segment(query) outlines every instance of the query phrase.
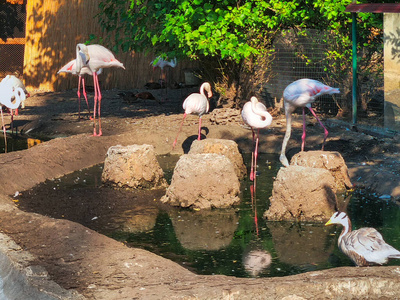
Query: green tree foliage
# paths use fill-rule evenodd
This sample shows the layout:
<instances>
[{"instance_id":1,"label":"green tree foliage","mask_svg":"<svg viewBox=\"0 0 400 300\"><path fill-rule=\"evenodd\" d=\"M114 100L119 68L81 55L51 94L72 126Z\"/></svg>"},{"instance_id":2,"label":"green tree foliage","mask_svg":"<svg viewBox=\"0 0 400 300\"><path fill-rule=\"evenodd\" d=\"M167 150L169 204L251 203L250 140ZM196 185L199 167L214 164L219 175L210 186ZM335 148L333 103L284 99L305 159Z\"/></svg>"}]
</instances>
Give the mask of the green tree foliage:
<instances>
[{"instance_id":1,"label":"green tree foliage","mask_svg":"<svg viewBox=\"0 0 400 300\"><path fill-rule=\"evenodd\" d=\"M256 0L143 0L103 0L100 5L101 11L99 19L104 29L114 34L108 36L117 49L149 52L166 57L188 58L213 64L212 71L218 70L218 76L211 80L224 82L225 92L233 83L236 96L242 92L246 98L248 93L240 90L240 81L244 82L242 74L249 75L258 72L264 73L270 62L274 38L286 30L293 30L300 35L307 35L307 29L316 29L326 32L325 41L331 44L325 54L326 70L335 71L338 79L346 75L351 57L351 14L344 11L346 7L352 0L272 0L266 1ZM382 16L378 14L363 14L357 14L359 30L359 41L366 51L364 55L368 58L381 47ZM262 75L254 82L252 86L259 85Z\"/></svg>"}]
</instances>

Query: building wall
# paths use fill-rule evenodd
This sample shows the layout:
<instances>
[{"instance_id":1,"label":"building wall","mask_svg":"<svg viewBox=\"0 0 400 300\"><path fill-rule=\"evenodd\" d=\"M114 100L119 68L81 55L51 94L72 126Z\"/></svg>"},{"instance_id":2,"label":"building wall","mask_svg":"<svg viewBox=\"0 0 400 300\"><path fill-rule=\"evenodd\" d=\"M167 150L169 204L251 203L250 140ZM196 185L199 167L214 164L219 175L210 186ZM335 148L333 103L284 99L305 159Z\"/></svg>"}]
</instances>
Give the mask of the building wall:
<instances>
[{"instance_id":1,"label":"building wall","mask_svg":"<svg viewBox=\"0 0 400 300\"><path fill-rule=\"evenodd\" d=\"M384 16L384 90L385 98L384 115L385 127L389 129L399 131L400 129L400 42L400 14L396 13L385 13Z\"/></svg>"}]
</instances>

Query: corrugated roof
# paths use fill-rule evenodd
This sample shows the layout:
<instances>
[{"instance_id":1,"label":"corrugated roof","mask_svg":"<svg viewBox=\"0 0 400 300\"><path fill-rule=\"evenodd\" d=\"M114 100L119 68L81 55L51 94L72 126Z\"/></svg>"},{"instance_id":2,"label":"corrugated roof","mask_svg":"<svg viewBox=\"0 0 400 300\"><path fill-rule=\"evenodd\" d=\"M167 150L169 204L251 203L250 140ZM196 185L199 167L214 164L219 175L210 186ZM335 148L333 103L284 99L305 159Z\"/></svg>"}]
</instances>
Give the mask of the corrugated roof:
<instances>
[{"instance_id":1,"label":"corrugated roof","mask_svg":"<svg viewBox=\"0 0 400 300\"><path fill-rule=\"evenodd\" d=\"M349 4L346 8L345 12L360 12L381 13L400 13L400 3L371 3L367 4Z\"/></svg>"}]
</instances>

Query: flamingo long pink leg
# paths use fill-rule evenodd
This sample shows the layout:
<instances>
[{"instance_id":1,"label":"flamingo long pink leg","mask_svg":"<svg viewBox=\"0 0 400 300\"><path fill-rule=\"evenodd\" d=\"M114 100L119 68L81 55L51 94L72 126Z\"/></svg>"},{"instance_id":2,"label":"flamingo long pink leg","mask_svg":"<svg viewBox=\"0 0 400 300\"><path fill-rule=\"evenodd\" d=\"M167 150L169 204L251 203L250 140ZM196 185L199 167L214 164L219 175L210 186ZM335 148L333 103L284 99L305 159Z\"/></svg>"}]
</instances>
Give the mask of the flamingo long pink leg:
<instances>
[{"instance_id":1,"label":"flamingo long pink leg","mask_svg":"<svg viewBox=\"0 0 400 300\"><path fill-rule=\"evenodd\" d=\"M253 181L254 179L254 152L252 152L251 163L250 176L250 180Z\"/></svg>"},{"instance_id":2,"label":"flamingo long pink leg","mask_svg":"<svg viewBox=\"0 0 400 300\"><path fill-rule=\"evenodd\" d=\"M324 138L322 146L322 150L324 150L324 145L326 140L329 133L327 129L323 124L315 113L313 109L310 107L309 109L314 116L322 127L324 128Z\"/></svg>"},{"instance_id":3,"label":"flamingo long pink leg","mask_svg":"<svg viewBox=\"0 0 400 300\"><path fill-rule=\"evenodd\" d=\"M201 140L201 128L202 118L200 115L199 120L199 125L198 136L198 140Z\"/></svg>"},{"instance_id":4,"label":"flamingo long pink leg","mask_svg":"<svg viewBox=\"0 0 400 300\"><path fill-rule=\"evenodd\" d=\"M257 136L255 140L255 145L254 156L254 160L253 158L253 154L252 157L251 168L250 175L250 179L251 181L255 181L256 175L257 162L258 152L259 134L259 128L257 131Z\"/></svg>"},{"instance_id":5,"label":"flamingo long pink leg","mask_svg":"<svg viewBox=\"0 0 400 300\"><path fill-rule=\"evenodd\" d=\"M94 128L93 135L96 136L101 136L102 134L100 116L101 103L101 99L102 97L98 80L97 72L93 72L94 92L95 92L94 101L94 107L93 116ZM98 128L99 126L98 134L96 131L96 110L98 114Z\"/></svg>"},{"instance_id":6,"label":"flamingo long pink leg","mask_svg":"<svg viewBox=\"0 0 400 300\"><path fill-rule=\"evenodd\" d=\"M302 140L301 151L304 151L305 142L306 134L306 120L305 113L305 109L304 107L302 108L303 114L303 129Z\"/></svg>"},{"instance_id":7,"label":"flamingo long pink leg","mask_svg":"<svg viewBox=\"0 0 400 300\"><path fill-rule=\"evenodd\" d=\"M85 86L85 80L86 79L82 78L82 85L83 93L87 106L89 113L90 114L91 114L89 105L86 91Z\"/></svg>"},{"instance_id":8,"label":"flamingo long pink leg","mask_svg":"<svg viewBox=\"0 0 400 300\"><path fill-rule=\"evenodd\" d=\"M90 115L90 110L85 87L85 81L83 77L79 76L78 85L78 89L77 93L78 97L78 120L82 119L80 118L81 106L81 81L82 83L82 87L83 93L87 106Z\"/></svg>"},{"instance_id":9,"label":"flamingo long pink leg","mask_svg":"<svg viewBox=\"0 0 400 300\"><path fill-rule=\"evenodd\" d=\"M11 108L10 110L10 114L11 118L10 124L11 134L14 134L13 130L14 128L13 126L14 112ZM18 111L18 110L16 108L15 113L16 116Z\"/></svg>"},{"instance_id":10,"label":"flamingo long pink leg","mask_svg":"<svg viewBox=\"0 0 400 300\"><path fill-rule=\"evenodd\" d=\"M254 181L255 183L256 175L257 164L258 152L259 136L259 128L257 131L257 135L255 148L254 161L254 174L253 179L254 177Z\"/></svg>"},{"instance_id":11,"label":"flamingo long pink leg","mask_svg":"<svg viewBox=\"0 0 400 300\"><path fill-rule=\"evenodd\" d=\"M93 119L93 125L94 127L93 132L93 136L97 136L96 127L96 116L97 108L98 94L96 82L96 74L94 71L93 75L94 91L95 95L94 96L94 102Z\"/></svg>"},{"instance_id":12,"label":"flamingo long pink leg","mask_svg":"<svg viewBox=\"0 0 400 300\"><path fill-rule=\"evenodd\" d=\"M181 131L183 123L187 115L188 114L184 113L182 123L181 121L180 127L177 134L176 139L174 140L172 149L174 149L174 148L176 145L179 134Z\"/></svg>"},{"instance_id":13,"label":"flamingo long pink leg","mask_svg":"<svg viewBox=\"0 0 400 300\"><path fill-rule=\"evenodd\" d=\"M256 233L258 237L259 236L258 223L256 198L256 181L255 179L253 185L250 186L251 198L252 203L252 207L254 214L254 220L256 229Z\"/></svg>"},{"instance_id":14,"label":"flamingo long pink leg","mask_svg":"<svg viewBox=\"0 0 400 300\"><path fill-rule=\"evenodd\" d=\"M254 179L254 152L252 152L251 163L250 176L250 180L253 181ZM255 133L253 128L251 128L252 130L252 140L255 148Z\"/></svg>"},{"instance_id":15,"label":"flamingo long pink leg","mask_svg":"<svg viewBox=\"0 0 400 300\"><path fill-rule=\"evenodd\" d=\"M1 107L0 108L2 123L3 130L5 145L5 153L7 153L7 145L6 130L4 123L3 111Z\"/></svg>"},{"instance_id":16,"label":"flamingo long pink leg","mask_svg":"<svg viewBox=\"0 0 400 300\"><path fill-rule=\"evenodd\" d=\"M81 82L82 78L79 74L78 85L78 89L77 93L78 99L78 120L80 120L81 103L81 92L80 94L81 86Z\"/></svg>"},{"instance_id":17,"label":"flamingo long pink leg","mask_svg":"<svg viewBox=\"0 0 400 300\"><path fill-rule=\"evenodd\" d=\"M97 74L96 75L96 80L98 92L98 118L99 130L97 135L100 136L102 136L101 121L101 113L100 115L101 109L101 104L102 96L100 87Z\"/></svg>"}]
</instances>

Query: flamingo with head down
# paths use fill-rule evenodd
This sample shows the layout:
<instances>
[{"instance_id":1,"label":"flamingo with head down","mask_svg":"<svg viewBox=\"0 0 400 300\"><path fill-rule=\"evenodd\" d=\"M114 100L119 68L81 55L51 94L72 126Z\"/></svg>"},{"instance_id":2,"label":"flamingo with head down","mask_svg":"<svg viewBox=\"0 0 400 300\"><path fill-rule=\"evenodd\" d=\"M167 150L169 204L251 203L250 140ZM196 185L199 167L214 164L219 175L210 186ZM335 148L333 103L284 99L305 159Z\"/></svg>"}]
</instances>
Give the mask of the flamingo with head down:
<instances>
[{"instance_id":1,"label":"flamingo with head down","mask_svg":"<svg viewBox=\"0 0 400 300\"><path fill-rule=\"evenodd\" d=\"M77 93L78 97L78 120L80 120L80 115L81 107L80 103L81 99L81 81L82 83L82 89L89 113L90 115L90 110L85 87L85 79L83 76L86 74L92 76L93 76L93 72L87 67L83 66L78 74L76 66L76 59L73 59L61 68L57 73L57 74L62 73L70 73L74 75L78 75L79 76L78 83L78 89ZM101 74L103 69L101 68L97 71L97 75Z\"/></svg>"},{"instance_id":2,"label":"flamingo with head down","mask_svg":"<svg viewBox=\"0 0 400 300\"><path fill-rule=\"evenodd\" d=\"M304 151L306 133L305 116L305 108L307 107L324 129L324 140L322 146L323 151L326 139L328 135L328 131L317 116L313 109L312 110L311 105L319 96L327 94L333 94L340 93L339 89L328 86L316 80L308 79L300 79L288 85L285 89L283 93L284 104L286 120L286 131L282 145L280 160L284 166L289 166L289 163L286 157L286 147L291 134L291 130L292 114L298 106L303 108L303 130L301 151Z\"/></svg>"}]
</instances>

